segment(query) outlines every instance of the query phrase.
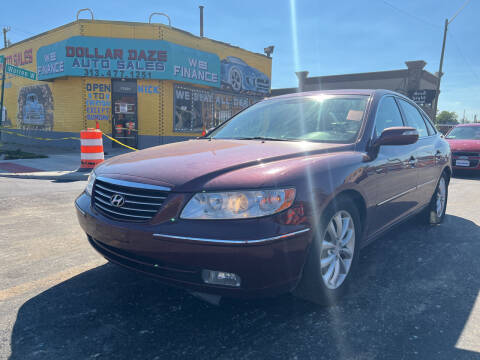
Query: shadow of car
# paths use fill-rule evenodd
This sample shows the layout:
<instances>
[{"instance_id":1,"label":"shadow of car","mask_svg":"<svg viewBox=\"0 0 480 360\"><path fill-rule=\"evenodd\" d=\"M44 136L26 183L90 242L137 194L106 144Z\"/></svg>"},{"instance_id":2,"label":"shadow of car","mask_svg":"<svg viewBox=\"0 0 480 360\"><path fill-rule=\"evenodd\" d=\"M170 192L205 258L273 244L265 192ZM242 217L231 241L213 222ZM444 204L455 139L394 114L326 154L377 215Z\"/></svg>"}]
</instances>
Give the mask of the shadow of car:
<instances>
[{"instance_id":1,"label":"shadow of car","mask_svg":"<svg viewBox=\"0 0 480 360\"><path fill-rule=\"evenodd\" d=\"M18 312L11 339L11 360L98 358L133 359L174 359L194 357L198 359L267 358L333 358L352 359L417 358L426 359L470 359L479 354L455 348L478 294L478 286L472 286L480 276L480 269L477 265L480 249L476 244L480 235L480 227L473 222L460 217L446 215L445 225L434 227L420 226L411 219L364 250L361 259L363 271L357 275L352 293L334 307L321 308L289 296L253 301L226 300L220 307L211 306L179 290L162 286L157 281L109 264L90 270L53 287L25 302Z\"/></svg>"}]
</instances>

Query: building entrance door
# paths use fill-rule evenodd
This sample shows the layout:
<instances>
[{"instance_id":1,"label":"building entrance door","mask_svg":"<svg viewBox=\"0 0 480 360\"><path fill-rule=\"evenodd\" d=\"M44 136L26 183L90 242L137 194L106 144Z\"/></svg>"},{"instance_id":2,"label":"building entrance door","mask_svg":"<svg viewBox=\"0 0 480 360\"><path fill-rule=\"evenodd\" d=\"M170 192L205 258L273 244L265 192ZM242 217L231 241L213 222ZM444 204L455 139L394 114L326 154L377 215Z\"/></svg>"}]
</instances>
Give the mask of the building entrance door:
<instances>
[{"instance_id":1,"label":"building entrance door","mask_svg":"<svg viewBox=\"0 0 480 360\"><path fill-rule=\"evenodd\" d=\"M137 85L136 80L112 80L112 124L113 128L112 130L113 138L129 146L137 148L138 143L138 129L137 106ZM112 147L118 147L122 146L114 142L113 141Z\"/></svg>"}]
</instances>

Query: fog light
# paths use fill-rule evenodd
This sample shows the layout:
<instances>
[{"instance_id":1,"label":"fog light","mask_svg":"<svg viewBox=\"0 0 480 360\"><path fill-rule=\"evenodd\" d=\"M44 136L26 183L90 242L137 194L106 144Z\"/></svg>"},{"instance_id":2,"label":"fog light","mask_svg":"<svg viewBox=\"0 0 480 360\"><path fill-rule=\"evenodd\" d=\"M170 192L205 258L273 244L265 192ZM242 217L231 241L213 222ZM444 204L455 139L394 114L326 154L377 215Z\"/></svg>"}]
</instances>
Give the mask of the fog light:
<instances>
[{"instance_id":1,"label":"fog light","mask_svg":"<svg viewBox=\"0 0 480 360\"><path fill-rule=\"evenodd\" d=\"M217 285L231 286L235 287L239 287L241 283L241 277L233 273L218 271L206 270L202 270L202 278L205 283Z\"/></svg>"}]
</instances>

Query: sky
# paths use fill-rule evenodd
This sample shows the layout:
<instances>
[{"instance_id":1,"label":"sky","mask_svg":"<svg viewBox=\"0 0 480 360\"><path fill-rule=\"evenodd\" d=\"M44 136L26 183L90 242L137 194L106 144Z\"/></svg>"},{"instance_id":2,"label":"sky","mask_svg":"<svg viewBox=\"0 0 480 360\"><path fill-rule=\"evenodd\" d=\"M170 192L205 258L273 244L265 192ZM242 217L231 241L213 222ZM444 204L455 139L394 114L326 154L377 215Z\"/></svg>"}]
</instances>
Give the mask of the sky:
<instances>
[{"instance_id":1,"label":"sky","mask_svg":"<svg viewBox=\"0 0 480 360\"><path fill-rule=\"evenodd\" d=\"M141 22L147 22L151 12L164 12L170 16L173 26L199 35L199 4L204 6L204 29L206 37L236 45L251 51L263 53L263 49L271 44L275 46L272 65L272 88L297 87L296 71L307 70L311 76L317 76L403 69L407 60L424 60L428 63L424 69L433 73L438 71L445 18L451 19L462 6L466 0L370 0L366 1L346 0L244 0L240 1L216 0L192 1L188 0L138 1L110 0L55 1L51 0L34 1L30 0L19 3L15 1L3 1L0 17L0 27L11 26L8 37L13 43L75 20L76 10L88 7L92 9L96 19ZM439 110L456 111L462 119L465 110L466 118L471 121L475 113L480 121L480 29L477 22L480 11L480 0L471 0L462 12L450 23L447 38L439 104ZM165 22L159 16L156 21Z\"/></svg>"}]
</instances>

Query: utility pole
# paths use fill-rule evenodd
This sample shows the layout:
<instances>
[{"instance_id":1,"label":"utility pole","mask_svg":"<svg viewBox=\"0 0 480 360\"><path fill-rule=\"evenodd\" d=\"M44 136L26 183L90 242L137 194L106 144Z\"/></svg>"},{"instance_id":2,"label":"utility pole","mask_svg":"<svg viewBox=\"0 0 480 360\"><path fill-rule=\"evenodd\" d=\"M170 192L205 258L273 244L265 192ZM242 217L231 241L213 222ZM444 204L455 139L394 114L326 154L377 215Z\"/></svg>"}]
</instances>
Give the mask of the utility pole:
<instances>
[{"instance_id":1,"label":"utility pole","mask_svg":"<svg viewBox=\"0 0 480 360\"><path fill-rule=\"evenodd\" d=\"M442 47L439 67L437 84L436 89L436 93L435 98L433 116L436 120L438 103L440 88L440 83L442 75L443 64L445 47L448 28L449 23L448 19L445 19L444 31Z\"/></svg>"},{"instance_id":2,"label":"utility pole","mask_svg":"<svg viewBox=\"0 0 480 360\"><path fill-rule=\"evenodd\" d=\"M445 50L446 40L447 36L448 26L466 6L469 2L471 0L466 0L459 10L458 10L450 20L449 19L445 19L443 39L441 54L440 61L437 84L436 89L436 94L434 104L433 112L434 120L436 119L437 113L438 102L440 90L440 84L441 78L443 75L442 71L443 67L444 54Z\"/></svg>"},{"instance_id":3,"label":"utility pole","mask_svg":"<svg viewBox=\"0 0 480 360\"><path fill-rule=\"evenodd\" d=\"M5 77L6 63L6 59L4 56L0 56L0 60L2 61L2 79L1 77L2 82L1 87L0 106L0 126L3 125L3 124L6 119L3 118L4 110L3 112L4 95Z\"/></svg>"},{"instance_id":4,"label":"utility pole","mask_svg":"<svg viewBox=\"0 0 480 360\"><path fill-rule=\"evenodd\" d=\"M7 48L9 45L9 41L7 39L7 32L11 30L12 29L8 26L6 27L4 27L3 30L4 46L4 48Z\"/></svg>"},{"instance_id":5,"label":"utility pole","mask_svg":"<svg viewBox=\"0 0 480 360\"><path fill-rule=\"evenodd\" d=\"M1 85L0 106L0 126L4 124L3 123L6 119L3 118L4 110L3 112L4 106L4 95L6 64L6 58L3 56L0 57L2 61L2 74L1 81L2 81ZM9 42L7 39L7 32L11 30L12 29L8 26L3 28L4 48L8 48Z\"/></svg>"}]
</instances>

